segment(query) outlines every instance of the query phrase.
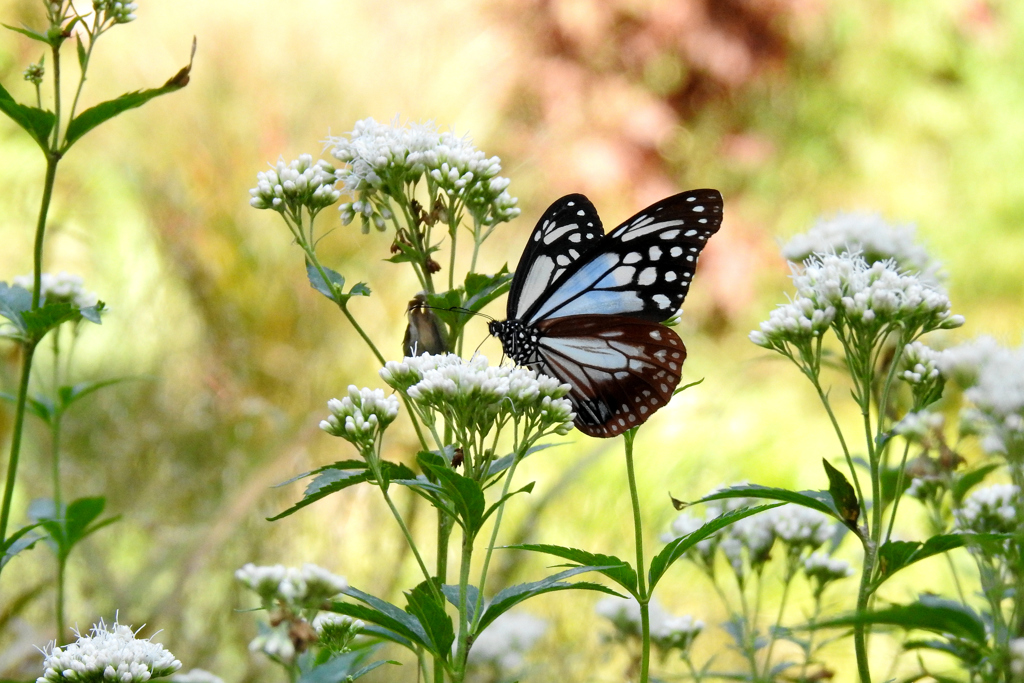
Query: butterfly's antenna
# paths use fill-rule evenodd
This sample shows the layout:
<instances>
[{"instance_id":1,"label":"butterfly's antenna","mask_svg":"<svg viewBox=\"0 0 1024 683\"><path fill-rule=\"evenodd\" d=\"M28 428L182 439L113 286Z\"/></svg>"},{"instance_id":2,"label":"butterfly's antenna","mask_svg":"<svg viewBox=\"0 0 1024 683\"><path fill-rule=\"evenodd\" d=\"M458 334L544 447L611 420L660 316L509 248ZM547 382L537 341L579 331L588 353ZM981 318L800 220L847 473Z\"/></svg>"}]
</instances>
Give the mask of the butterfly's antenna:
<instances>
[{"instance_id":1,"label":"butterfly's antenna","mask_svg":"<svg viewBox=\"0 0 1024 683\"><path fill-rule=\"evenodd\" d=\"M474 351L474 356L479 353L480 349L485 342L486 342L487 338L485 337L478 345ZM503 349L502 362L503 363L505 356L504 351Z\"/></svg>"},{"instance_id":2,"label":"butterfly's antenna","mask_svg":"<svg viewBox=\"0 0 1024 683\"><path fill-rule=\"evenodd\" d=\"M440 311L453 312L472 315L482 317L486 319L490 322L494 322L496 319L489 315L462 307L454 307L448 308L435 306L431 306L425 303L416 302L414 307L420 309L424 309ZM409 307L413 307L411 303Z\"/></svg>"}]
</instances>

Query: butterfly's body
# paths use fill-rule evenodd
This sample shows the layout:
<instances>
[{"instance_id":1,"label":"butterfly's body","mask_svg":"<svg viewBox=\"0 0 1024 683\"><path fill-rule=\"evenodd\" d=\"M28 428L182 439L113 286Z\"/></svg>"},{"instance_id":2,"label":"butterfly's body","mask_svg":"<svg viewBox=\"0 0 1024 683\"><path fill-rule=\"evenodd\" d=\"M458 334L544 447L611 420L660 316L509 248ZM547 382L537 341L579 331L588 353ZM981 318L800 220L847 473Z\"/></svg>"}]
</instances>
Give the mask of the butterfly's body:
<instances>
[{"instance_id":1,"label":"butterfly's body","mask_svg":"<svg viewBox=\"0 0 1024 683\"><path fill-rule=\"evenodd\" d=\"M686 348L673 330L661 324L675 315L687 292L700 251L722 222L722 198L716 190L694 190L655 203L605 236L594 206L583 195L569 195L555 202L538 222L516 270L508 299L508 321L490 323L490 332L501 340L505 353L517 363L558 378L572 386L569 396L575 405L577 428L592 436L611 437L643 422L654 412L667 403L679 381Z\"/></svg>"}]
</instances>

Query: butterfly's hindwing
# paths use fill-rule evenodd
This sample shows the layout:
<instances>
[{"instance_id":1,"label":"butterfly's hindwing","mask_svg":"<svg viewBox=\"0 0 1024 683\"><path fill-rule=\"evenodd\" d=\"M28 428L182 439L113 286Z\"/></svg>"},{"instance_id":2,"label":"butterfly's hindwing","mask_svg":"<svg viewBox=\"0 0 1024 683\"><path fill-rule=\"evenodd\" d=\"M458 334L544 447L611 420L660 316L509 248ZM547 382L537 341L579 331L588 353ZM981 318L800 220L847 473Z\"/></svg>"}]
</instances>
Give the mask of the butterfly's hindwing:
<instances>
[{"instance_id":1,"label":"butterfly's hindwing","mask_svg":"<svg viewBox=\"0 0 1024 683\"><path fill-rule=\"evenodd\" d=\"M561 379L572 386L569 396L576 411L576 427L590 436L611 437L642 423L655 411L667 404L680 380L682 365L686 355L685 347L673 330L660 324L623 316L588 315L546 320L538 324L539 339L536 354L538 371Z\"/></svg>"},{"instance_id":2,"label":"butterfly's hindwing","mask_svg":"<svg viewBox=\"0 0 1024 683\"><path fill-rule=\"evenodd\" d=\"M561 198L551 205L538 222L520 259L509 295L507 315L509 319L521 319L526 311L551 288L570 266L604 237L603 226L592 203L582 194L572 194Z\"/></svg>"},{"instance_id":3,"label":"butterfly's hindwing","mask_svg":"<svg viewBox=\"0 0 1024 683\"><path fill-rule=\"evenodd\" d=\"M694 190L669 197L636 214L603 238L581 258L572 263L561 277L552 279L545 296L538 296L527 301L510 298L509 317L517 317L531 324L550 318L596 314L625 315L653 321L666 321L678 310L686 295L695 270L698 257L709 237L719 229L722 219L722 197L716 190ZM524 260L531 275L535 266L524 254Z\"/></svg>"}]
</instances>

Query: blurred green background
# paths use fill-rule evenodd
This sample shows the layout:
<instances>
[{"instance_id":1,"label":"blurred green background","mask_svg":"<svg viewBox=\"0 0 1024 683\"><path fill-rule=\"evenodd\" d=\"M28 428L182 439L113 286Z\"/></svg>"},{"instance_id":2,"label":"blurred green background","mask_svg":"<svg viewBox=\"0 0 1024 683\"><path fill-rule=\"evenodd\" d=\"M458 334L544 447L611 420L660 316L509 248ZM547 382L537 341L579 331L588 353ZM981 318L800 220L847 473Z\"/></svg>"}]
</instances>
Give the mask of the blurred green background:
<instances>
[{"instance_id":1,"label":"blurred green background","mask_svg":"<svg viewBox=\"0 0 1024 683\"><path fill-rule=\"evenodd\" d=\"M527 234L547 204L568 191L586 192L611 226L657 199L686 188L716 186L726 196L726 222L705 253L679 329L690 350L683 381L706 380L657 415L639 436L639 476L651 548L674 515L668 494L687 500L736 479L804 489L824 486L819 458L836 456L835 440L810 388L794 368L768 357L745 337L789 289L778 243L837 210L871 210L898 224L915 223L921 239L945 266L954 309L968 320L948 341L989 333L1016 345L1022 328L1024 236L1024 4L1007 0L487 0L395 1L141 0L137 20L101 39L84 96L87 104L163 82L186 63L193 34L199 43L191 85L103 126L77 145L60 168L46 252L46 270L78 272L112 309L101 327L84 331L75 379L138 376L77 406L67 420L65 479L69 495L105 495L121 522L85 543L70 567L69 621L84 628L101 616L147 627L186 664L216 671L229 682L276 680L279 674L245 651L257 618L234 611L254 605L231 576L242 563L318 563L392 600L417 579L392 520L372 490L350 489L279 523L263 521L299 498L301 485L272 490L269 486L352 453L316 428L328 401L350 383L382 387L371 358L333 306L308 287L299 253L277 216L249 208L247 191L267 162L320 151L326 135L346 133L359 118L433 120L500 156L524 215L499 230L484 250L481 271L515 265ZM629 556L631 522L620 445L571 434L567 445L526 461L520 480L539 482L533 495L510 508L509 533L521 524L526 538ZM405 305L417 288L407 268L384 263L393 236L341 226L331 210L321 220L337 229L322 243L324 263L375 290L351 307L383 348L400 357ZM601 644L589 596L565 594L539 599L525 608L552 621L535 653L534 680L620 681L624 658ZM41 546L10 565L0 595L0 675L38 676L38 646L52 638L52 556ZM5 118L0 126L0 280L28 272L44 163L33 142ZM718 623L724 616L699 576L680 567L658 594L668 609ZM49 495L46 432L30 422L15 510L19 522L31 497ZM20 71L41 55L40 45L6 31L0 39L0 82L23 102L35 97ZM0 21L41 25L40 1L0 0ZM889 588L893 600L947 583L940 571ZM506 559L505 577L519 582L544 575L544 562ZM481 322L470 325L466 340L496 361L501 350ZM17 349L0 345L0 389L14 390ZM389 433L392 459L410 459L415 441L405 426ZM834 647L836 680L853 681L848 642ZM697 646L698 661L719 650L722 669L730 658L718 632ZM1 408L0 434L6 454L13 411ZM410 510L423 534L433 526L426 510ZM414 680L412 666L372 680ZM875 652L882 662L895 651L880 640Z\"/></svg>"}]
</instances>

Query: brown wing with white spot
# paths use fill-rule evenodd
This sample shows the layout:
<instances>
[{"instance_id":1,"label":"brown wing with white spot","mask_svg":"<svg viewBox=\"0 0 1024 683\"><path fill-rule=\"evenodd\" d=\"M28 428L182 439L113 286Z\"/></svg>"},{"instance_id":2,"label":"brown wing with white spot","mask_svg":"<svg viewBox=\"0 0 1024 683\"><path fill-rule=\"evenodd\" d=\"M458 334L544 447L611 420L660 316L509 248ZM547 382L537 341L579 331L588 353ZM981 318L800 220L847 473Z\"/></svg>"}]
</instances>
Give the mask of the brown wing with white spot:
<instances>
[{"instance_id":1,"label":"brown wing with white spot","mask_svg":"<svg viewBox=\"0 0 1024 683\"><path fill-rule=\"evenodd\" d=\"M532 365L539 371L557 378L573 386L569 395L576 412L575 426L584 433L596 437L613 437L630 428L641 424L669 401L679 381L686 352L683 343L673 330L660 324L623 316L599 315L581 315L568 318L555 318L538 323L537 328L541 335L538 345L538 363Z\"/></svg>"},{"instance_id":2,"label":"brown wing with white spot","mask_svg":"<svg viewBox=\"0 0 1024 683\"><path fill-rule=\"evenodd\" d=\"M570 194L557 200L546 210L532 233L515 272L508 299L507 318L512 319L521 319L526 310L548 292L570 266L604 237L603 225L592 203L583 194Z\"/></svg>"}]
</instances>

